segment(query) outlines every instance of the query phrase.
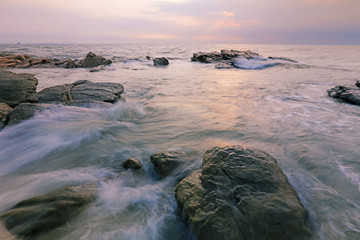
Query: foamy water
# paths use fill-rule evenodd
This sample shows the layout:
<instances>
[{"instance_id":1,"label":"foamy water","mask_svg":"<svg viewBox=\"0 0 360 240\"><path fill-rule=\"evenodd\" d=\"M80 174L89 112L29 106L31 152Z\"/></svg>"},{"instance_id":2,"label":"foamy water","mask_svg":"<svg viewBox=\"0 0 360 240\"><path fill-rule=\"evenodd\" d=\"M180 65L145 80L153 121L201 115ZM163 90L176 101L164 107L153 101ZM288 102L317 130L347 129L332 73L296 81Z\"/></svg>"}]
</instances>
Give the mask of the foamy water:
<instances>
[{"instance_id":1,"label":"foamy water","mask_svg":"<svg viewBox=\"0 0 360 240\"><path fill-rule=\"evenodd\" d=\"M24 199L54 190L62 186L84 182L93 182L99 185L97 200L82 214L68 224L45 235L40 239L192 239L192 235L177 212L174 190L177 177L183 173L200 167L202 156L207 149L216 145L240 144L261 149L274 156L297 191L310 216L316 239L360 239L360 162L359 136L360 122L360 107L335 101L327 96L326 90L337 84L354 84L360 75L359 46L330 46L190 45L0 45L0 50L37 56L82 58L90 51L109 57L118 57L129 61L117 61L103 71L91 73L86 69L17 69L13 71L33 73L39 80L38 89L83 79L99 82L116 82L124 85L126 102L120 102L108 108L98 106L74 107L56 105L31 119L20 124L6 128L0 132L0 213ZM235 64L238 69L216 69L213 64L191 63L192 52L220 50L221 49L251 50L259 53L263 58L249 61L240 58ZM149 159L150 155L161 150L182 150L193 154L193 159L178 175L159 180ZM121 169L120 164L129 157L139 158L144 167L144 175L139 175ZM166 67L154 67L151 61L144 59L148 55L155 57L169 57L170 65ZM295 62L280 59L265 59L269 56L287 58Z\"/></svg>"}]
</instances>

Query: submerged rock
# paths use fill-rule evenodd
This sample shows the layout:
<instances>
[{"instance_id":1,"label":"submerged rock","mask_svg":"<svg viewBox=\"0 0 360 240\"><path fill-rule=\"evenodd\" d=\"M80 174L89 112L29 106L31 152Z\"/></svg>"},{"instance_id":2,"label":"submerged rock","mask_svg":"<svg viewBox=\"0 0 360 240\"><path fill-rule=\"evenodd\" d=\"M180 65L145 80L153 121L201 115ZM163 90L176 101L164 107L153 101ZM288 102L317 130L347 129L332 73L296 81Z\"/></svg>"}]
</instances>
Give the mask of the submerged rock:
<instances>
[{"instance_id":1,"label":"submerged rock","mask_svg":"<svg viewBox=\"0 0 360 240\"><path fill-rule=\"evenodd\" d=\"M35 237L42 233L46 232L61 226L79 214L84 210L85 206L94 201L96 197L97 186L94 184L89 183L75 186L67 186L40 196L35 197L22 201L9 210L4 212L0 217L0 218L7 230L12 233L12 234L22 238Z\"/></svg>"},{"instance_id":2,"label":"submerged rock","mask_svg":"<svg viewBox=\"0 0 360 240\"><path fill-rule=\"evenodd\" d=\"M355 84L356 87L337 86L328 90L328 96L331 97L343 100L343 101L357 105L360 105L360 84L358 80Z\"/></svg>"},{"instance_id":3,"label":"submerged rock","mask_svg":"<svg viewBox=\"0 0 360 240\"><path fill-rule=\"evenodd\" d=\"M153 59L154 66L164 66L169 65L169 62L167 58L163 57L161 58L157 58Z\"/></svg>"},{"instance_id":4,"label":"submerged rock","mask_svg":"<svg viewBox=\"0 0 360 240\"><path fill-rule=\"evenodd\" d=\"M253 239L274 239L278 240L287 239L308 239L311 234L308 224L307 212L302 205L297 194L272 156L260 150L243 148L239 146L230 146L228 147L216 147L209 150L204 155L201 173L195 173L182 180L176 187L176 198L180 207L183 211L187 220L191 223L195 234L199 240L225 239L230 240Z\"/></svg>"},{"instance_id":5,"label":"submerged rock","mask_svg":"<svg viewBox=\"0 0 360 240\"><path fill-rule=\"evenodd\" d=\"M169 175L175 171L178 167L186 163L187 158L187 153L182 151L162 151L152 154L150 157L150 159L153 164L154 165L157 172L161 177L165 177Z\"/></svg>"},{"instance_id":6,"label":"submerged rock","mask_svg":"<svg viewBox=\"0 0 360 240\"><path fill-rule=\"evenodd\" d=\"M123 168L128 169L130 169L137 170L142 168L142 166L141 162L137 159L133 158L130 158L128 159L121 164Z\"/></svg>"},{"instance_id":7,"label":"submerged rock","mask_svg":"<svg viewBox=\"0 0 360 240\"><path fill-rule=\"evenodd\" d=\"M94 54L96 53L89 52L86 56L84 60L83 59L82 67L87 68L92 68L96 67L100 65L108 65L112 63L113 62L109 59L106 59L103 57L99 55Z\"/></svg>"},{"instance_id":8,"label":"submerged rock","mask_svg":"<svg viewBox=\"0 0 360 240\"><path fill-rule=\"evenodd\" d=\"M17 105L21 103L28 102L37 102L37 97L36 89L38 81L33 74L19 74L13 73L8 71L0 70L0 101L5 103L11 107L15 107Z\"/></svg>"}]
</instances>

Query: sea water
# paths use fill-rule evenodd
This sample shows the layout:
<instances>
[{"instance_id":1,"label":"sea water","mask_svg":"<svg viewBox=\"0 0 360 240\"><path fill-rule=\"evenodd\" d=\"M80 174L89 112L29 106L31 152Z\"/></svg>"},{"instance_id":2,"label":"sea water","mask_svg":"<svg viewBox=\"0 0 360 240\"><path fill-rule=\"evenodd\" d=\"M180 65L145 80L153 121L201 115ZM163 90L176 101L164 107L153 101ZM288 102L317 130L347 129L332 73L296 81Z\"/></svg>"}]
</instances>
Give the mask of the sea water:
<instances>
[{"instance_id":1,"label":"sea water","mask_svg":"<svg viewBox=\"0 0 360 240\"><path fill-rule=\"evenodd\" d=\"M194 160L183 169L183 173L200 168L202 156L207 149L219 145L240 145L258 148L273 155L298 193L309 215L315 239L360 239L360 107L335 100L327 96L326 90L336 85L351 85L360 79L360 46L235 45L136 44L120 45L23 44L19 45L0 45L0 51L18 54L28 54L34 57L74 58L81 59L90 51L113 59L114 63L99 72L91 72L87 69L39 68L10 69L17 73L33 73L39 81L38 91L51 86L82 80L120 83L124 85L126 102L121 101L107 108L97 106L77 107L56 105L27 121L4 129L0 133L0 214L21 201L72 184L95 181L99 186L97 200L80 215L65 225L44 235L40 239L175 239L193 239L193 235L179 213L174 195L175 177L158 178L149 158L155 152L165 150L180 150L193 154ZM261 58L253 60L238 59L233 69L216 69L214 65L191 62L192 53L200 51L218 51L222 49L251 50L260 54ZM144 167L145 175L139 176L129 171L119 170L119 165L130 156L139 159ZM170 64L165 67L154 67L152 61L146 60L145 56L169 58ZM282 58L264 60L269 56ZM110 174L118 176L109 179Z\"/></svg>"}]
</instances>

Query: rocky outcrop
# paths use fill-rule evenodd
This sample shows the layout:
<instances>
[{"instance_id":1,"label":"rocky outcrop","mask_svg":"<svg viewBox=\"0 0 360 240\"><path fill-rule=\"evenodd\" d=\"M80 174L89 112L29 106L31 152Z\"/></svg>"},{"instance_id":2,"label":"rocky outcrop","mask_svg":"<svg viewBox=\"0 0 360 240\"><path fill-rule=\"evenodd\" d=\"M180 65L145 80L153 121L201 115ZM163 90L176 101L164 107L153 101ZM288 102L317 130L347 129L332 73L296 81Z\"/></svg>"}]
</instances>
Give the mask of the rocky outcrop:
<instances>
[{"instance_id":1,"label":"rocky outcrop","mask_svg":"<svg viewBox=\"0 0 360 240\"><path fill-rule=\"evenodd\" d=\"M85 58L82 64L82 67L87 68L91 68L96 67L100 65L108 65L112 63L113 62L109 59L106 59L103 57L99 55L97 55L91 52L89 52Z\"/></svg>"},{"instance_id":2,"label":"rocky outcrop","mask_svg":"<svg viewBox=\"0 0 360 240\"><path fill-rule=\"evenodd\" d=\"M57 67L68 68L89 68L96 67L100 65L108 65L112 63L111 59L106 59L99 55L89 52L84 59L62 59L62 60L54 58L40 58L32 57L28 55L0 54L0 68L53 68Z\"/></svg>"},{"instance_id":3,"label":"rocky outcrop","mask_svg":"<svg viewBox=\"0 0 360 240\"><path fill-rule=\"evenodd\" d=\"M39 81L31 74L19 74L13 73L8 71L0 70L0 101L5 103L11 107L13 107L21 103L28 102L37 102L37 97L36 88Z\"/></svg>"},{"instance_id":4,"label":"rocky outcrop","mask_svg":"<svg viewBox=\"0 0 360 240\"><path fill-rule=\"evenodd\" d=\"M360 83L358 80L355 84L355 87L349 86L337 86L328 90L328 96L331 97L342 100L346 102L351 103L356 105L360 105Z\"/></svg>"},{"instance_id":5,"label":"rocky outcrop","mask_svg":"<svg viewBox=\"0 0 360 240\"><path fill-rule=\"evenodd\" d=\"M1 215L0 218L7 230L16 236L26 239L30 237L34 239L40 234L64 225L68 221L82 212L87 205L95 200L96 196L97 187L95 184L87 183L81 185L71 186L67 186L49 193L28 199L20 202L12 208Z\"/></svg>"},{"instance_id":6,"label":"rocky outcrop","mask_svg":"<svg viewBox=\"0 0 360 240\"><path fill-rule=\"evenodd\" d=\"M241 57L248 59L252 59L259 56L260 55L256 53L249 50L248 51L228 50L223 49L219 52L213 51L215 52L202 52L194 53L192 59L191 57L191 61L205 63L226 63L234 59L234 58Z\"/></svg>"},{"instance_id":7,"label":"rocky outcrop","mask_svg":"<svg viewBox=\"0 0 360 240\"><path fill-rule=\"evenodd\" d=\"M301 203L297 194L291 185L273 157L262 151L254 149L243 148L239 146L231 146L227 147L216 147L209 150L204 155L201 173L197 172L182 180L176 187L176 198L187 219L192 226L195 234L199 240L210 240L225 239L230 240L253 239L274 239L278 240L287 239L308 239L311 234L308 224L307 213Z\"/></svg>"},{"instance_id":8,"label":"rocky outcrop","mask_svg":"<svg viewBox=\"0 0 360 240\"><path fill-rule=\"evenodd\" d=\"M130 158L128 159L121 164L122 167L126 169L130 169L137 170L142 168L142 166L141 162L137 159L133 158Z\"/></svg>"},{"instance_id":9,"label":"rocky outcrop","mask_svg":"<svg viewBox=\"0 0 360 240\"><path fill-rule=\"evenodd\" d=\"M162 151L153 154L149 157L154 166L156 171L159 175L161 177L165 177L171 174L172 173L181 166L185 164L187 159L188 159L187 154L186 152L180 151Z\"/></svg>"},{"instance_id":10,"label":"rocky outcrop","mask_svg":"<svg viewBox=\"0 0 360 240\"><path fill-rule=\"evenodd\" d=\"M194 53L191 60L195 62L206 63L216 63L215 68L220 69L229 69L233 68L254 70L257 69L262 69L274 66L283 65L285 64L296 63L296 61L288 58L280 57L264 57L252 51L248 50L247 51L229 50L224 49L219 52L202 52Z\"/></svg>"},{"instance_id":11,"label":"rocky outcrop","mask_svg":"<svg viewBox=\"0 0 360 240\"><path fill-rule=\"evenodd\" d=\"M0 102L0 129L1 129L6 125L8 121L8 117L13 110L14 109L10 107L5 103Z\"/></svg>"},{"instance_id":12,"label":"rocky outcrop","mask_svg":"<svg viewBox=\"0 0 360 240\"><path fill-rule=\"evenodd\" d=\"M169 65L169 62L167 58L163 57L161 58L157 58L153 59L154 66L164 66Z\"/></svg>"},{"instance_id":13,"label":"rocky outcrop","mask_svg":"<svg viewBox=\"0 0 360 240\"><path fill-rule=\"evenodd\" d=\"M59 104L76 106L91 105L101 105L113 103L120 99L124 89L122 85L118 83L96 83L85 80L78 81L71 84L58 85L44 89L38 93L36 93L36 87L39 81L31 74L16 74L8 71L0 70L0 129L2 128L7 124L12 125L28 119L40 112L53 106L52 104Z\"/></svg>"}]
</instances>

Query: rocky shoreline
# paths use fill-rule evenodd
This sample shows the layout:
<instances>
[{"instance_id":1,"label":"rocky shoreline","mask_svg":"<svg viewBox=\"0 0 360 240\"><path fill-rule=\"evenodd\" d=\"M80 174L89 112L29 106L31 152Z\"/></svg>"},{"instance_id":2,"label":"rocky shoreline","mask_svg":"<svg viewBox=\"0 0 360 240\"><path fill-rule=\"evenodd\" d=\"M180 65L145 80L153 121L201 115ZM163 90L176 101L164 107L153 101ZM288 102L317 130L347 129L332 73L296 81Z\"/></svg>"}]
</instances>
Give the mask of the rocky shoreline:
<instances>
[{"instance_id":1,"label":"rocky shoreline","mask_svg":"<svg viewBox=\"0 0 360 240\"><path fill-rule=\"evenodd\" d=\"M276 159L263 151L239 146L213 147L204 154L202 168L192 172L181 171L195 158L184 151L165 151L152 154L150 158L159 180L170 177L175 178L174 193L180 211L183 215L184 219L199 240L225 239L229 240L242 239L311 239L311 231L307 212L301 203L298 195L278 165ZM122 99L121 95L124 91L124 87L118 83L96 83L85 80L77 81L71 84L60 85L47 88L39 92L35 91L39 81L31 74L17 74L0 69L0 115L2 127L19 123L56 104L77 106L81 106L91 103L110 105ZM98 183L88 182L83 184L66 186L45 194L21 201L11 208L0 214L0 219L8 231L18 238L33 239L49 231L65 224L80 214L92 203L96 200ZM121 171L128 171L139 172L143 171L141 161L131 158L123 162ZM240 53L230 53L221 57L225 61L231 60L233 56ZM117 176L110 176L102 181L107 181ZM246 56L251 58L254 53L248 52Z\"/></svg>"}]
</instances>

